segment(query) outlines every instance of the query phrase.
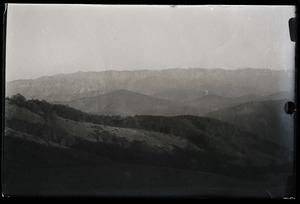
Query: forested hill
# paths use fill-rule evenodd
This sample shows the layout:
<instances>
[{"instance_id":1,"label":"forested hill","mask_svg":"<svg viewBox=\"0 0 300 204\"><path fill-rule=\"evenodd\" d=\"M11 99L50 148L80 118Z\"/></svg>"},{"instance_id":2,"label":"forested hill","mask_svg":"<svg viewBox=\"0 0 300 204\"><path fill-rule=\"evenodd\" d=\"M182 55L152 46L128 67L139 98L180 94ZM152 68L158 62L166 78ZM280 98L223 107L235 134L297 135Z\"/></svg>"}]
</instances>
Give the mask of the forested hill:
<instances>
[{"instance_id":1,"label":"forested hill","mask_svg":"<svg viewBox=\"0 0 300 204\"><path fill-rule=\"evenodd\" d=\"M134 169L129 172L139 172L133 165L137 165L145 172L149 172L151 178L152 172L142 165L149 165L153 168L163 168L180 169L185 171L206 172L219 175L251 180L255 179L259 182L270 182L274 180L259 180L266 174L273 174L290 173L292 161L292 153L288 149L273 142L265 140L257 135L249 132L232 124L226 123L216 119L186 115L173 117L151 116L146 115L127 117L94 115L82 112L64 105L51 104L43 100L27 100L22 95L18 94L5 99L5 123L4 148L5 178L16 184L7 188L26 190L24 186L29 178L33 179L35 183L47 186L43 180L49 174L44 174L44 169L49 167L49 172L55 171L61 167L74 170L81 173L80 168L84 166L93 169L102 169L106 175L112 172L122 172L127 175L128 173L118 167L126 164ZM51 173L50 177L60 183L65 181L59 174ZM133 177L130 184L134 186L136 180L142 180L142 183L148 183L148 178ZM37 191L41 191L34 183L30 186ZM93 179L86 175L78 180ZM114 182L119 183L118 179L108 177ZM284 185L285 179L275 185ZM66 171L60 174L70 177ZM97 179L105 179L100 174ZM24 169L33 174L27 175ZM164 176L159 178L164 180ZM72 172L71 177L75 176Z\"/></svg>"},{"instance_id":2,"label":"forested hill","mask_svg":"<svg viewBox=\"0 0 300 204\"><path fill-rule=\"evenodd\" d=\"M41 124L43 120L43 131L50 127L61 130L61 134L68 133L70 139L79 134L83 138L95 134L99 137L104 137L104 133L109 132L111 137L118 136L123 137L127 140L132 137L134 141L143 138L140 131L148 131L149 136L145 137L144 142L153 143L161 138L166 134L174 138L173 141L179 138L187 140L186 144L190 147L194 145L213 161L218 157L227 156L231 158L229 161L240 165L248 164L257 165L280 164L286 162L289 158L290 152L286 149L270 141L265 140L252 133L250 133L231 124L225 123L215 119L188 115L184 116L169 117L155 116L135 116L131 117L109 116L105 116L88 114L64 105L51 104L44 100L28 100L19 93L10 98L6 98L7 105L10 104L30 111L33 114L22 114L21 111L13 113L14 108L6 109L6 126L13 129L20 128L17 124L21 125L27 123ZM106 129L102 133L92 128L94 123L98 129ZM117 127L119 134L113 132L110 127ZM22 128L17 131L29 131L26 129ZM139 132L133 133L135 129ZM28 117L32 117L29 121ZM173 143L173 145L181 145ZM58 119L63 118L64 120Z\"/></svg>"}]
</instances>

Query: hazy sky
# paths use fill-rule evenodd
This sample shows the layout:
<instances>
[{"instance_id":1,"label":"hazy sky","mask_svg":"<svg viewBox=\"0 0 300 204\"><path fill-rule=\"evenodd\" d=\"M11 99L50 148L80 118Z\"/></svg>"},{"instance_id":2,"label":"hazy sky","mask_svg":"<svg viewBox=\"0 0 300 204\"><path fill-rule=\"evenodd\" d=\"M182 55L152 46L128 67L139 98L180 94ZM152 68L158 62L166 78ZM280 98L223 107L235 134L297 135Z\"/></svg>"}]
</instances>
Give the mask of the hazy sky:
<instances>
[{"instance_id":1,"label":"hazy sky","mask_svg":"<svg viewBox=\"0 0 300 204\"><path fill-rule=\"evenodd\" d=\"M37 78L41 76L85 71L122 70L182 68L222 68L227 69L248 68L293 69L295 43L290 41L288 25L288 20L295 15L295 8L291 6L178 6L114 6L92 5L51 5L9 4L7 16L6 67L6 80Z\"/></svg>"}]
</instances>

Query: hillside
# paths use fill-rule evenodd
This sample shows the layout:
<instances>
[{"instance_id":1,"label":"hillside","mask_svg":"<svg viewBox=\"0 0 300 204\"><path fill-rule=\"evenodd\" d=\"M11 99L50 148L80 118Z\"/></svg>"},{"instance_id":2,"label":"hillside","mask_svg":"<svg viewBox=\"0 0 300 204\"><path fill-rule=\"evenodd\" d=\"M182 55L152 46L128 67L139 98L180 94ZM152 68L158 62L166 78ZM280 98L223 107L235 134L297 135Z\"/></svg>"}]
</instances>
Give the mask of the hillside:
<instances>
[{"instance_id":1,"label":"hillside","mask_svg":"<svg viewBox=\"0 0 300 204\"><path fill-rule=\"evenodd\" d=\"M262 96L261 96L253 94L251 95L246 95L238 97L233 98L227 97L223 97L215 95L206 95L191 101L185 102L185 105L190 107L197 108L201 107L202 110L201 115L224 108L233 106L245 103L246 102L258 100L262 98Z\"/></svg>"},{"instance_id":2,"label":"hillside","mask_svg":"<svg viewBox=\"0 0 300 204\"><path fill-rule=\"evenodd\" d=\"M293 95L295 95L291 92L286 91L284 92L280 92L274 93L270 95L265 96L254 94L244 95L237 97L224 97L216 95L206 95L190 101L186 101L184 104L189 107L195 107L193 108L201 107L203 110L202 115L211 112L226 108L227 108L251 102L267 101L272 100L293 100ZM256 110L259 111L261 110Z\"/></svg>"},{"instance_id":3,"label":"hillside","mask_svg":"<svg viewBox=\"0 0 300 204\"><path fill-rule=\"evenodd\" d=\"M11 129L38 137L46 141L60 144L69 147L79 145L78 148L83 148L83 144L87 143L87 150L89 145L96 146L102 144L109 145L118 145L120 149L130 149L131 146L144 146L143 151L154 152L167 152L172 153L172 150L194 151L198 151L200 156L209 158L220 155L231 157L230 162L237 162L238 166L247 163L251 163L255 165L266 165L271 162L278 162L278 164L286 160L285 154L289 154L283 148L258 137L241 128L237 129L235 126L212 119L193 116L164 117L160 116L134 116L136 117L103 116L89 115L74 109L61 105L52 105L44 101L40 102L36 100L22 101L16 104L11 100L6 105L6 127ZM261 157L259 161L252 156L256 154ZM264 146L271 149L260 149Z\"/></svg>"},{"instance_id":4,"label":"hillside","mask_svg":"<svg viewBox=\"0 0 300 204\"><path fill-rule=\"evenodd\" d=\"M72 107L80 110L85 112L102 114L109 115L139 115L143 114L149 110L153 109L158 110L163 109L167 107L172 106L175 102L170 101L153 97L122 89L111 92L97 96L89 97L82 98L70 101L62 102L59 103L67 104Z\"/></svg>"},{"instance_id":5,"label":"hillside","mask_svg":"<svg viewBox=\"0 0 300 204\"><path fill-rule=\"evenodd\" d=\"M68 193L84 189L86 193L113 193L109 190L117 189L121 190L125 185L133 191L126 193L134 193L138 189L143 189L141 193L159 193L152 189L165 182L165 187L174 195L176 190L180 190L179 186L184 184L188 186L184 193L201 195L201 192L193 191L201 186L203 191L207 193L209 187L224 186L228 189L233 183L238 188L249 182L235 179L256 178L265 185L271 185L270 181L257 176L271 173L289 173L290 163L286 159L291 153L285 148L263 139L242 129L238 129L234 126L214 119L192 116L163 117L159 116L140 116L128 117L91 115L63 105L50 104L46 101L32 100L27 100L20 95L6 99L4 151L6 169L5 178L10 180L6 188L26 193L38 192L43 194L47 188L51 192L58 192L54 189L68 190ZM155 178L161 180L156 182L150 182L154 175L152 170L157 173ZM28 189L24 187L28 179L32 179ZM71 187L71 181L81 184L77 187ZM93 183L90 176L96 175L97 183ZM89 175L82 175L82 171L87 171ZM86 187L85 182L92 187ZM274 185L282 185L282 183L275 183ZM43 185L43 190L37 187ZM102 176L94 172L101 172ZM179 179L172 182L175 177ZM205 179L207 175L211 179ZM217 190L218 194L223 190ZM66 183L61 186L61 182ZM106 186L106 191L102 188ZM100 187L101 182L104 186Z\"/></svg>"},{"instance_id":6,"label":"hillside","mask_svg":"<svg viewBox=\"0 0 300 204\"><path fill-rule=\"evenodd\" d=\"M69 106L80 110L85 112L103 115L118 115L123 116L146 115L165 116L188 115L202 115L207 112L206 106L191 106L190 104L177 102L155 97L142 94L122 89L91 97L86 97L69 101L57 101L54 103L64 104Z\"/></svg>"},{"instance_id":7,"label":"hillside","mask_svg":"<svg viewBox=\"0 0 300 204\"><path fill-rule=\"evenodd\" d=\"M205 95L206 93L206 91L202 89L194 90L196 89L172 88L167 88L159 90L153 94L152 96L159 98L165 99L178 102L185 102L194 100Z\"/></svg>"},{"instance_id":8,"label":"hillside","mask_svg":"<svg viewBox=\"0 0 300 204\"><path fill-rule=\"evenodd\" d=\"M55 116L50 119L37 113L34 113L27 109L7 103L6 106L6 114L7 112L6 121L6 134L10 135L13 137L21 138L38 143L59 147L72 148L72 146L79 142L96 143L101 143L119 145L123 148L129 148L131 144L140 144L145 146L144 151L167 153L171 153L174 148L183 149L187 148L200 151L200 149L185 139L177 137L173 135L145 130L128 128L116 127L97 124L89 122L69 120L58 116Z\"/></svg>"},{"instance_id":9,"label":"hillside","mask_svg":"<svg viewBox=\"0 0 300 204\"><path fill-rule=\"evenodd\" d=\"M284 100L268 101L263 101L251 102L240 105L233 107L227 108L209 113L205 116L209 117L233 124L239 128L245 129L248 131L256 134L263 138L281 145L283 145L291 149L293 148L294 130L294 120L293 116L290 116L285 113L283 108L285 103L288 99ZM274 97L275 95L271 96Z\"/></svg>"},{"instance_id":10,"label":"hillside","mask_svg":"<svg viewBox=\"0 0 300 204\"><path fill-rule=\"evenodd\" d=\"M85 97L89 97L110 92L115 90L124 89L142 94L160 97L170 100L181 101L185 94L181 95L183 89L188 93L195 93L197 97L202 96L198 94L207 92L212 95L216 95L224 97L237 97L250 94L267 95L282 91L288 91L293 89L292 81L294 76L292 71L278 71L266 69L245 69L231 70L213 69L209 70L197 68L191 69L144 70L136 71L115 71L93 72L78 72L71 74L63 74L41 77L37 79L27 80L18 80L6 83L6 92L7 96L11 96L17 93L21 94L28 98L44 99L48 101L67 101Z\"/></svg>"},{"instance_id":11,"label":"hillside","mask_svg":"<svg viewBox=\"0 0 300 204\"><path fill-rule=\"evenodd\" d=\"M85 112L104 115L120 115L125 116L144 115L167 116L189 115L202 116L210 112L216 111L221 109L243 104L248 102L261 101L273 99L283 99L288 98L292 99L292 93L288 92L280 92L265 96L256 95L256 94L245 95L238 97L224 97L216 95L210 95L210 94L199 97L192 95L184 97L180 100L174 101L169 100L146 95L130 91L123 89L118 90L95 96L82 98L69 101L55 101L54 103L64 104ZM192 98L195 97L197 98L189 101L188 98ZM182 96L188 93L183 91ZM180 101L184 99L186 101Z\"/></svg>"}]
</instances>

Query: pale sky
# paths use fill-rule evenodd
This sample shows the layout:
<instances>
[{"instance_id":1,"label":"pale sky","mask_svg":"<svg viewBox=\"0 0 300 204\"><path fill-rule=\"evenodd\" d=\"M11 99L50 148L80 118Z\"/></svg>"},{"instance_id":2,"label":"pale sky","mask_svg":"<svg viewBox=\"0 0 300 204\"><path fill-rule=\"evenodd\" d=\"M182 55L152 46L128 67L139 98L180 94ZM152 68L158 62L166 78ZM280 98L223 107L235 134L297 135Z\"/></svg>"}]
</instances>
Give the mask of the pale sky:
<instances>
[{"instance_id":1,"label":"pale sky","mask_svg":"<svg viewBox=\"0 0 300 204\"><path fill-rule=\"evenodd\" d=\"M184 68L217 68L232 69L247 68L294 69L294 61L295 43L290 41L288 25L288 20L295 16L295 8L291 6L178 6L117 6L91 5L9 4L7 12L6 69L6 82L18 79L31 79L43 76L82 71L126 70L153 69Z\"/></svg>"}]
</instances>

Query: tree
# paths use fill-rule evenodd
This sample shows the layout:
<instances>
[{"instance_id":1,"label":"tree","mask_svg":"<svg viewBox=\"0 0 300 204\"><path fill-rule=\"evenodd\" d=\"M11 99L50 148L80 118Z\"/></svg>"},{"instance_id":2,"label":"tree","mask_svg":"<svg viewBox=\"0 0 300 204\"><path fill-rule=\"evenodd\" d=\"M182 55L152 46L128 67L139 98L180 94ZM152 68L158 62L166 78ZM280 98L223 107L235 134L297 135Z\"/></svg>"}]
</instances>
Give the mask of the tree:
<instances>
[{"instance_id":1,"label":"tree","mask_svg":"<svg viewBox=\"0 0 300 204\"><path fill-rule=\"evenodd\" d=\"M13 95L10 99L11 102L17 104L18 105L22 105L26 100L26 98L22 95L20 93L16 93L18 94Z\"/></svg>"}]
</instances>

